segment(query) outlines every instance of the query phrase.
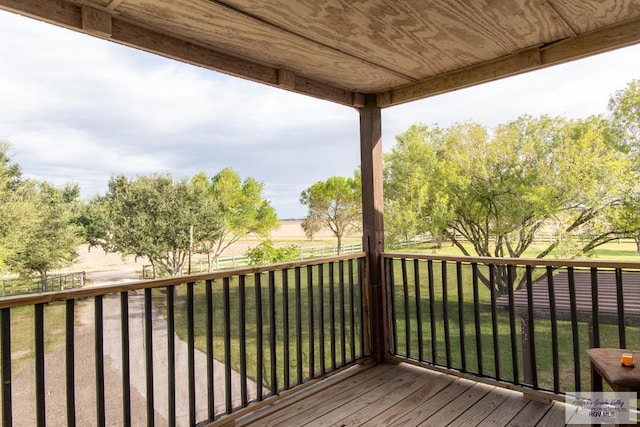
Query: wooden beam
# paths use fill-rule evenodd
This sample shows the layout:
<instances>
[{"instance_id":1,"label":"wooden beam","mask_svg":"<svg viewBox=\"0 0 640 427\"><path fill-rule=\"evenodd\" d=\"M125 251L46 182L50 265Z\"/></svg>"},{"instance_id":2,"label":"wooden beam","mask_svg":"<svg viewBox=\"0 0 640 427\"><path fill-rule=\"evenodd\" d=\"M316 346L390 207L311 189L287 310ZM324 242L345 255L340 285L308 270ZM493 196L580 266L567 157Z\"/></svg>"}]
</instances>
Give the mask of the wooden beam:
<instances>
[{"instance_id":1,"label":"wooden beam","mask_svg":"<svg viewBox=\"0 0 640 427\"><path fill-rule=\"evenodd\" d=\"M352 103L353 107L357 108L361 108L365 106L365 95L361 93L355 92L353 94L353 101Z\"/></svg>"},{"instance_id":2,"label":"wooden beam","mask_svg":"<svg viewBox=\"0 0 640 427\"><path fill-rule=\"evenodd\" d=\"M170 35L157 32L131 23L117 16L105 17L110 13L94 8L89 8L84 12L82 6L64 0L0 0L0 8L77 31L86 33L132 47L216 71L273 86L279 87L279 69L254 62L203 46L194 44ZM352 91L337 87L290 72L287 77L288 90L348 106L354 106L354 96ZM110 31L105 21L111 22Z\"/></svg>"},{"instance_id":3,"label":"wooden beam","mask_svg":"<svg viewBox=\"0 0 640 427\"><path fill-rule=\"evenodd\" d=\"M577 59L623 47L632 45L640 42L640 17L623 23L607 27L582 34L577 37L554 43L541 49L543 65L553 65Z\"/></svg>"},{"instance_id":4,"label":"wooden beam","mask_svg":"<svg viewBox=\"0 0 640 427\"><path fill-rule=\"evenodd\" d=\"M640 42L640 17L623 23L596 30L563 40L546 46L534 47L506 57L421 81L421 82L396 89L379 93L377 105L382 108L429 97L514 75L586 57L618 48L632 45Z\"/></svg>"},{"instance_id":5,"label":"wooden beam","mask_svg":"<svg viewBox=\"0 0 640 427\"><path fill-rule=\"evenodd\" d=\"M107 9L112 11L119 7L124 1L125 0L111 0L105 7Z\"/></svg>"},{"instance_id":6,"label":"wooden beam","mask_svg":"<svg viewBox=\"0 0 640 427\"><path fill-rule=\"evenodd\" d=\"M86 5L82 5L82 28L84 32L104 38L110 38L112 34L112 24L111 15L107 12Z\"/></svg>"},{"instance_id":7,"label":"wooden beam","mask_svg":"<svg viewBox=\"0 0 640 427\"><path fill-rule=\"evenodd\" d=\"M62 0L0 0L0 8L6 10L67 28L80 30L82 26L82 15L80 6L70 4Z\"/></svg>"},{"instance_id":8,"label":"wooden beam","mask_svg":"<svg viewBox=\"0 0 640 427\"><path fill-rule=\"evenodd\" d=\"M540 66L540 52L538 48L533 48L498 60L467 68L440 76L425 80L416 84L378 94L378 107L387 107L436 95L444 93L511 75L534 69Z\"/></svg>"},{"instance_id":9,"label":"wooden beam","mask_svg":"<svg viewBox=\"0 0 640 427\"><path fill-rule=\"evenodd\" d=\"M376 97L372 93L364 97L364 107L360 109L360 134L363 228L363 249L367 254L366 288L367 292L367 306L369 325L369 347L372 355L377 362L382 362L387 354L386 314L382 272L382 259L380 255L384 250L383 204L382 142L381 111L376 105Z\"/></svg>"},{"instance_id":10,"label":"wooden beam","mask_svg":"<svg viewBox=\"0 0 640 427\"><path fill-rule=\"evenodd\" d=\"M278 69L278 83L279 87L286 89L291 90L295 88L295 74L291 71L284 69Z\"/></svg>"}]
</instances>

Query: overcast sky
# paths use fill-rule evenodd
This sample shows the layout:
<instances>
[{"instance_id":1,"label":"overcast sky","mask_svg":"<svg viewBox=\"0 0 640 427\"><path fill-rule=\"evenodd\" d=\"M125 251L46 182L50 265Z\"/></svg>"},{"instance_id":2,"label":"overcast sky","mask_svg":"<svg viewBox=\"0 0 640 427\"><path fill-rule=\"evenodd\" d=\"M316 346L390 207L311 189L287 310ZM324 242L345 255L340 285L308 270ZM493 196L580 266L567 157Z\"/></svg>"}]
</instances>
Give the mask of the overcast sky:
<instances>
[{"instance_id":1,"label":"overcast sky","mask_svg":"<svg viewBox=\"0 0 640 427\"><path fill-rule=\"evenodd\" d=\"M48 180L56 184L71 182L79 184L83 197L104 193L110 176L121 173L131 177L158 172L169 172L175 177L189 177L201 171L212 176L226 166L233 167L243 178L251 176L265 183L265 194L281 218L302 218L307 211L298 203L300 192L316 182L334 175L350 176L359 164L358 114L356 110L187 65L5 12L0 11L0 140L10 143L13 160L20 165L25 176ZM633 79L640 78L640 45L436 97L383 110L383 140L385 152L392 147L396 136L414 123L449 125L454 122L475 121L491 128L525 114L547 114L577 117L605 113L609 97Z\"/></svg>"}]
</instances>

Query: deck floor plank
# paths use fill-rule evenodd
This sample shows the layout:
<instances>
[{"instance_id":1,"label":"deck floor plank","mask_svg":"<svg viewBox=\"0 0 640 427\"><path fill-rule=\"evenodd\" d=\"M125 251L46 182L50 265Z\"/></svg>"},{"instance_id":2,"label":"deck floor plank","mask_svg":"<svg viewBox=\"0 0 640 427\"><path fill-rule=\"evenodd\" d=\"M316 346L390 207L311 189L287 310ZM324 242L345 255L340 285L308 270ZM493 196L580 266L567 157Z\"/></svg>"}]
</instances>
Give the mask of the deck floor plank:
<instances>
[{"instance_id":1,"label":"deck floor plank","mask_svg":"<svg viewBox=\"0 0 640 427\"><path fill-rule=\"evenodd\" d=\"M479 421L478 426L487 427L502 427L506 425L523 409L527 402L524 398L516 399L511 391L497 387L493 391L477 402L471 410L464 413L468 416L467 420L475 419ZM453 425L462 425L458 422L466 417L460 416Z\"/></svg>"},{"instance_id":2,"label":"deck floor plank","mask_svg":"<svg viewBox=\"0 0 640 427\"><path fill-rule=\"evenodd\" d=\"M496 392L496 387L480 383L475 383L474 385L434 414L421 424L421 426L467 425L472 421L479 421L486 417L493 409L497 405L502 402L505 398ZM483 400L484 404L477 404Z\"/></svg>"},{"instance_id":3,"label":"deck floor plank","mask_svg":"<svg viewBox=\"0 0 640 427\"><path fill-rule=\"evenodd\" d=\"M558 427L565 426L565 411L564 406L556 404L549 409L545 415L536 425L536 427Z\"/></svg>"},{"instance_id":4,"label":"deck floor plank","mask_svg":"<svg viewBox=\"0 0 640 427\"><path fill-rule=\"evenodd\" d=\"M366 408L359 411L346 418L340 422L334 424L334 427L350 427L360 426L369 421L372 425L387 425L388 420L397 419L418 407L425 401L439 392L453 381L455 377L444 375L438 372L432 371L427 371L419 374L422 380L419 389L415 390L407 390L411 392L406 397L403 392L380 400L371 408Z\"/></svg>"},{"instance_id":5,"label":"deck floor plank","mask_svg":"<svg viewBox=\"0 0 640 427\"><path fill-rule=\"evenodd\" d=\"M311 394L307 397L283 408L279 401L270 407L262 408L260 412L266 412L265 416L257 417L253 414L244 420L239 420L234 423L238 426L248 425L271 426L276 426L288 423L288 419L295 416L299 413L318 406L317 400L328 399L333 395L340 394L346 391L358 388L361 385L372 379L376 379L387 372L391 372L395 366L388 364L382 364L367 369L362 372L338 382L316 393Z\"/></svg>"},{"instance_id":6,"label":"deck floor plank","mask_svg":"<svg viewBox=\"0 0 640 427\"><path fill-rule=\"evenodd\" d=\"M323 413L319 419L315 419L311 424L318 427L329 426L336 424L340 426L347 426L345 419L362 410L377 408L379 401L382 406L385 400L399 400L416 390L420 388L423 384L420 377L416 374L415 369L421 369L407 365L406 370L397 374L394 378L383 385L357 397L346 404L326 413ZM351 425L360 425L354 423Z\"/></svg>"},{"instance_id":7,"label":"deck floor plank","mask_svg":"<svg viewBox=\"0 0 640 427\"><path fill-rule=\"evenodd\" d=\"M518 412L518 413L507 425L511 427L524 427L534 425L542 419L551 408L551 405L533 401L529 401L523 409Z\"/></svg>"},{"instance_id":8,"label":"deck floor plank","mask_svg":"<svg viewBox=\"0 0 640 427\"><path fill-rule=\"evenodd\" d=\"M326 413L328 408L335 408L344 405L359 396L365 394L378 387L383 386L398 375L397 367L393 368L380 373L372 372L364 378L358 378L363 374L354 376L353 379L344 381L348 383L341 388L332 388L324 390L316 394L293 406L290 410L284 411L280 411L282 414L277 413L272 416L264 418L260 423L261 426L277 426L286 425L299 426L304 425L316 419Z\"/></svg>"},{"instance_id":9,"label":"deck floor plank","mask_svg":"<svg viewBox=\"0 0 640 427\"><path fill-rule=\"evenodd\" d=\"M409 411L399 417L386 417L382 423L378 423L378 420L374 419L362 425L372 427L382 425L387 425L416 426L423 422L433 414L466 391L468 389L474 385L474 381L458 378L452 382L438 393L419 403L417 408Z\"/></svg>"},{"instance_id":10,"label":"deck floor plank","mask_svg":"<svg viewBox=\"0 0 640 427\"><path fill-rule=\"evenodd\" d=\"M333 383L331 378L315 391L311 387L299 396L293 394L265 408L263 413L237 421L234 425L255 426L323 426L346 427L369 426L470 426L557 427L565 425L564 404L556 402L549 405L523 399L522 393L402 363L397 365L385 364L376 366L338 378Z\"/></svg>"}]
</instances>

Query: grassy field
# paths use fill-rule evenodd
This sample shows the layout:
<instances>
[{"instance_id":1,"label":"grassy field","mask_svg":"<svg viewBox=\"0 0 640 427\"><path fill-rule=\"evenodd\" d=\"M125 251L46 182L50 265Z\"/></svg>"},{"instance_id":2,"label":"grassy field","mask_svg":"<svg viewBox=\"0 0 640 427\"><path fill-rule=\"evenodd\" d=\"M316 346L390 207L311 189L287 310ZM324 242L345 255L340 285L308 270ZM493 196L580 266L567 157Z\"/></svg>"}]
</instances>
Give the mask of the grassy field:
<instances>
[{"instance_id":1,"label":"grassy field","mask_svg":"<svg viewBox=\"0 0 640 427\"><path fill-rule=\"evenodd\" d=\"M576 256L575 259L614 260L634 262L640 262L640 253L636 249L635 241L624 239L610 242L595 249L589 253ZM449 243L445 242L440 249L431 244L423 244L400 249L396 252L435 254L446 255L462 255L460 249ZM547 247L546 243L538 242L531 245L523 254L522 258L534 258L543 250ZM560 254L555 254L552 252L547 258L556 258L561 259L567 257ZM474 254L472 245L466 244L465 246L470 254Z\"/></svg>"},{"instance_id":2,"label":"grassy field","mask_svg":"<svg viewBox=\"0 0 640 427\"><path fill-rule=\"evenodd\" d=\"M328 268L324 273L321 304L317 268L313 272L313 347L309 346L309 290L306 280L306 269L301 269L300 304L300 336L302 376L332 370L332 358L341 365L343 349L347 359L363 354L359 339L361 314L358 306L353 312L355 323L353 329L350 324L349 285L345 277L343 298L345 321L344 331L341 325L339 270L336 263L331 289ZM461 367L462 344L466 353L465 368L472 372L479 372L475 331L473 295L469 271L463 273L462 310L465 339L460 339L458 292L452 265L447 271L447 294L448 330L443 319L444 302L442 285L435 285L432 302L428 298L428 283L424 267L420 273L420 310L422 314L423 358L442 365ZM268 276L263 274L260 288L261 296L262 346L258 344L256 284L253 276L248 276L245 285L245 331L247 377L255 380L262 376L264 386L272 386L270 339L271 315ZM290 384L297 383L298 367L295 278L292 270L287 280L288 330L284 329L285 296L282 273L276 273L273 294L275 310L276 374L278 386L282 387L288 375ZM18 370L33 357L34 326L33 307L11 308L11 341L14 372ZM496 318L499 361L499 378L523 381L522 349L519 344L515 379L511 353L511 329L508 313L501 311ZM497 375L493 353L493 331L488 288L479 285L482 374L489 376ZM535 323L535 341L540 387L553 388L550 328L549 320L537 319ZM564 390L575 390L571 324L558 321L560 386ZM233 369L240 372L240 286L237 277L231 279L229 289L230 358ZM224 292L222 280L212 283L214 358L225 362L225 333ZM45 306L45 344L48 351L64 342L64 304L56 303ZM207 301L204 284L198 283L194 289L195 331L197 348L206 352L206 317ZM601 260L608 259L640 261L633 241L612 242L596 250L588 257ZM401 285L394 288L397 337L398 353L407 353L407 335L405 331L404 292ZM417 333L415 288L409 287L408 295L409 319L408 355L417 359L419 353ZM186 285L178 287L175 304L176 330L182 340L187 341ZM588 325L581 323L579 327L579 348L582 386L588 385L588 366L583 354L588 345ZM617 326L601 325L601 346L617 346ZM404 249L403 252L442 253L459 254L458 249L446 244L442 251L426 246ZM640 332L639 328L627 327L627 345L633 348L640 348ZM154 290L154 304L162 310L166 309L166 293ZM440 263L434 263L434 284L442 284ZM515 319L516 342L521 343L520 319ZM263 350L262 372L256 371L259 348ZM395 280L401 279L400 266L395 264ZM429 314L432 303L435 321L432 326ZM408 282L413 284L413 270L408 269ZM333 313L330 304L332 288L335 303ZM359 289L355 287L355 301L359 299ZM432 329L436 353L432 352ZM355 347L350 343L355 336Z\"/></svg>"},{"instance_id":3,"label":"grassy field","mask_svg":"<svg viewBox=\"0 0 640 427\"><path fill-rule=\"evenodd\" d=\"M461 347L463 341L466 355L465 368L471 372L479 372L475 331L473 296L470 271L463 271L462 311L464 322L464 340L460 340L458 293L454 266L448 266L447 285L448 332L445 333L443 289L441 285L434 287L433 301L435 321L433 325L436 353L432 353L432 325L429 315L428 282L424 268L420 274L420 309L422 313L423 359L461 369ZM511 352L511 327L508 313L500 310L496 319L498 350L498 373L493 353L493 323L489 305L490 295L486 286L479 285L482 375L497 376L508 381L524 381L523 374L520 319L515 318L515 334L517 358L515 378ZM247 376L254 380L262 376L264 386L271 386L271 355L269 347L270 317L269 292L267 276L263 274L261 283L263 336L262 341L262 373L256 371L258 354L255 285L253 276L248 277L245 286L245 328ZM284 296L281 273L277 273L273 297L275 304L277 383L282 386L287 372L292 384L296 382L298 358L296 348L295 285L292 271L288 278L288 347L285 349L284 316ZM537 374L540 387L550 389L554 387L551 350L551 328L549 320L535 319L535 342L537 358ZM571 322L557 322L559 347L558 369L560 390L576 390L573 359ZM342 349L338 308L334 312L335 343L331 343L330 294L329 282L325 271L323 290L323 322L325 369L330 371L332 347L339 366ZM229 286L231 363L234 370L240 371L239 287L237 278L232 278ZM225 361L223 289L221 280L213 283L214 358ZM206 299L204 284L195 285L194 296L195 322L196 348L206 352ZM308 290L305 280L306 272L304 268L302 272L301 300L302 322L301 335L303 378L310 375L309 347ZM622 259L632 261L638 259L633 242L614 242L597 250L589 257L600 259ZM396 286L395 293L396 344L400 354L407 353L407 337L405 332L404 295L402 286ZM317 284L314 289L314 324L313 368L315 373L321 372L320 319L319 292ZM409 320L409 355L417 359L419 354L417 332L415 288L408 292ZM582 387L588 386L589 377L588 364L583 354L588 345L588 326L582 322L579 326L580 381ZM180 287L176 304L176 330L183 340L187 340L185 287ZM601 325L601 345L617 346L617 326ZM640 346L640 329L627 328L627 343L634 348ZM352 333L347 320L345 351L348 357L352 352L350 336L360 334L358 320ZM434 284L442 283L440 263L434 263ZM402 250L408 252L435 252L431 247L419 247ZM337 267L334 277L334 298L338 304ZM445 246L439 253L459 254L455 248ZM165 307L164 295L156 295L155 305ZM396 281L402 275L397 262L395 268ZM408 268L408 282L413 284L413 270ZM359 355L361 351L357 344L353 351ZM285 352L288 356L288 366L284 366ZM447 340L449 344L449 360L447 360ZM345 307L348 320L350 311Z\"/></svg>"},{"instance_id":4,"label":"grassy field","mask_svg":"<svg viewBox=\"0 0 640 427\"><path fill-rule=\"evenodd\" d=\"M18 372L28 361L34 359L35 352L34 347L35 333L34 314L35 310L34 306L25 306L11 309L10 314L10 325L1 324L2 330L10 330L11 336L12 371ZM65 333L64 329L65 323L65 302L47 304L44 308L44 335L45 353L60 345L64 342Z\"/></svg>"},{"instance_id":5,"label":"grassy field","mask_svg":"<svg viewBox=\"0 0 640 427\"><path fill-rule=\"evenodd\" d=\"M323 272L323 286L319 286L317 266L313 268L313 284L311 289L313 320L312 326L313 340L310 340L309 289L306 279L308 270L302 267L300 289L296 291L294 271L289 271L286 281L281 271L274 274L274 286L270 288L268 275L263 273L257 286L254 274L246 277L243 300L238 277L230 278L228 290L229 311L228 322L225 318L225 292L222 280L213 281L211 288L211 302L213 318L213 344L214 358L225 363L225 324L229 324L230 359L232 368L237 372L241 372L241 311L240 302L244 300L244 342L246 354L247 377L255 381L262 377L262 384L266 387L272 387L272 355L269 344L271 329L271 313L275 311L275 359L276 381L279 389L298 382L298 362L300 362L302 379L312 376L311 369L315 375L321 372L328 372L343 364L343 352L347 361L360 356L363 351L360 341L361 328L360 293L357 283L357 264L354 263L353 282L353 311L351 303L348 269L344 264L343 283L341 287L338 264L336 262L332 281L329 276L327 266ZM206 324L208 300L205 283L197 283L194 287L195 346L201 351L206 352L207 348ZM177 288L175 299L175 314L176 332L182 340L187 341L187 289L185 284ZM157 291L154 295L154 303L166 317L166 294ZM297 291L299 295L300 325L296 323ZM262 344L258 338L258 322L262 322ZM262 358L262 370L257 372L260 353ZM341 307L344 308L344 329L341 320ZM300 360L296 348L301 345ZM300 330L299 342L297 336L298 326ZM259 288L260 298L255 293ZM331 302L333 292L333 312ZM353 327L350 321L353 314ZM285 317L288 323L285 329ZM271 307L272 299L275 310Z\"/></svg>"},{"instance_id":6,"label":"grassy field","mask_svg":"<svg viewBox=\"0 0 640 427\"><path fill-rule=\"evenodd\" d=\"M418 278L421 286L415 290L414 262L407 262L406 281L409 285L405 292L401 261L396 259L393 266L395 282L393 300L396 350L398 354L491 377L495 377L512 382L524 382L521 320L516 314L513 325L516 358L514 362L511 343L512 331L509 312L498 308L494 329L488 288L479 282L478 288L479 304L476 311L470 266L462 267L462 293L458 289L455 264L447 265L446 274L447 280L443 281L442 263L433 261L432 278L433 287L430 294L427 266L425 262L420 262ZM578 380L575 375L574 360L573 335L571 321L557 321L558 345L558 378L560 390L571 391L588 388L590 378L588 361L584 353L589 346L589 331L587 323L579 322L577 356L580 363ZM544 318L534 318L534 342L536 354L536 367L539 387L554 390L551 322ZM602 347L618 347L618 326L600 324L600 343ZM626 326L626 339L628 348L640 348L640 328ZM479 320L480 339L476 340L476 314ZM461 356L463 345L466 356L464 363ZM419 310L421 319L420 326L417 322ZM494 352L494 336L498 349ZM422 340L418 339L421 326ZM446 310L447 322L443 319Z\"/></svg>"}]
</instances>

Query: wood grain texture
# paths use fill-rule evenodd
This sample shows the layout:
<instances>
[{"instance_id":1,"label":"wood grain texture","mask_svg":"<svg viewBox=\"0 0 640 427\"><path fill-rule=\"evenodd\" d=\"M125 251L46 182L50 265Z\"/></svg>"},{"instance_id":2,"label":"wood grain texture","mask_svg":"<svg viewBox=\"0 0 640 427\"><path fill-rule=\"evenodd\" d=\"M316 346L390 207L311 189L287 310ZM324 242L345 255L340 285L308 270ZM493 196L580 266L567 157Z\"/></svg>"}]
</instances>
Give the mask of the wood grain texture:
<instances>
[{"instance_id":1,"label":"wood grain texture","mask_svg":"<svg viewBox=\"0 0 640 427\"><path fill-rule=\"evenodd\" d=\"M467 68L424 80L418 83L393 90L387 95L383 95L378 104L381 108L436 95L486 82L513 75L537 68L541 65L540 53L538 48L532 48L500 59ZM382 104L385 100L389 104Z\"/></svg>"},{"instance_id":2,"label":"wood grain texture","mask_svg":"<svg viewBox=\"0 0 640 427\"><path fill-rule=\"evenodd\" d=\"M304 398L282 408L266 408L261 417L240 419L236 425L250 426L280 425L349 427L354 426L439 426L443 425L478 426L500 426L507 425L527 427L538 425L564 426L564 403L555 402L548 405L524 400L521 393L498 387L436 373L428 369L401 364L385 369L380 368L391 365L381 364L333 385L329 384L317 393L309 393Z\"/></svg>"},{"instance_id":3,"label":"wood grain texture","mask_svg":"<svg viewBox=\"0 0 640 427\"><path fill-rule=\"evenodd\" d=\"M589 32L604 27L625 21L631 18L640 16L640 3L636 0L629 1L623 0L613 0L609 1L593 0L548 0L562 16L579 34Z\"/></svg>"},{"instance_id":4,"label":"wood grain texture","mask_svg":"<svg viewBox=\"0 0 640 427\"><path fill-rule=\"evenodd\" d=\"M278 86L278 69L221 52L181 38L175 37L162 31L155 31L120 18L116 12L113 16L111 37L99 31L92 33L83 28L82 11L81 7L73 3L60 0L31 0L23 2L14 0L0 0L0 8L43 20L67 28L106 38L112 41L188 63L272 86ZM301 76L295 76L293 91L353 107L354 92Z\"/></svg>"},{"instance_id":5,"label":"wood grain texture","mask_svg":"<svg viewBox=\"0 0 640 427\"><path fill-rule=\"evenodd\" d=\"M334 408L342 405L348 402L352 399L394 378L394 369L384 369L386 365L380 365L380 368L377 367L369 369L362 374L355 376L332 387L324 390L311 396L307 399L289 407L286 411L279 411L270 416L259 419L258 424L263 427L286 425L304 425L305 422L310 422L316 419L326 412L328 408Z\"/></svg>"},{"instance_id":6,"label":"wood grain texture","mask_svg":"<svg viewBox=\"0 0 640 427\"><path fill-rule=\"evenodd\" d=\"M388 323L385 318L387 313L382 275L382 259L379 254L384 250L383 196L382 145L382 125L381 110L375 104L375 97L368 95L365 99L365 106L360 109L360 137L363 227L363 249L367 254L367 268L365 284L365 309L369 323L368 328L371 339L367 342L370 346L372 356L379 362L383 361L387 353L388 339Z\"/></svg>"},{"instance_id":7,"label":"wood grain texture","mask_svg":"<svg viewBox=\"0 0 640 427\"><path fill-rule=\"evenodd\" d=\"M327 82L337 78L342 82L340 87L369 92L378 85L393 86L400 84L407 84L409 80L362 60L348 56L341 52L313 40L299 37L250 15L244 14L218 3L207 0L129 0L121 5L118 10L124 18L134 21L142 21L149 27L166 32L174 36L197 41L198 43L228 54L278 68L286 64L286 68L311 79Z\"/></svg>"},{"instance_id":8,"label":"wood grain texture","mask_svg":"<svg viewBox=\"0 0 640 427\"><path fill-rule=\"evenodd\" d=\"M509 393L507 390L500 389L480 383L476 383L450 402L445 405L429 418L427 424L432 425L462 426L469 425L482 420L505 401Z\"/></svg>"},{"instance_id":9,"label":"wood grain texture","mask_svg":"<svg viewBox=\"0 0 640 427\"><path fill-rule=\"evenodd\" d=\"M358 426L370 420L385 426L385 418L392 419L399 417L418 404L419 401L424 400L436 394L450 383L454 377L448 377L436 372L426 372L418 370L420 382L414 382L414 386L404 387L402 389L377 400L370 405L353 412L352 414L335 423L337 425ZM432 377L432 381L428 380Z\"/></svg>"},{"instance_id":10,"label":"wood grain texture","mask_svg":"<svg viewBox=\"0 0 640 427\"><path fill-rule=\"evenodd\" d=\"M377 93L379 107L387 107L571 60L640 42L640 0L419 0L298 0L273 0L268 2L253 0L0 0L0 9L9 10L79 31L109 37L108 21L103 14L98 21L82 27L81 8L84 4L111 14L115 33L117 27L123 39L112 37L114 41L229 74L358 108L364 106L362 94ZM288 70L283 78L279 70Z\"/></svg>"},{"instance_id":11,"label":"wood grain texture","mask_svg":"<svg viewBox=\"0 0 640 427\"><path fill-rule=\"evenodd\" d=\"M502 425L513 427L522 427L537 423L541 419L547 414L545 413L552 408L552 404L544 404L539 402L529 401L524 408L507 423Z\"/></svg>"},{"instance_id":12,"label":"wood grain texture","mask_svg":"<svg viewBox=\"0 0 640 427\"><path fill-rule=\"evenodd\" d=\"M104 11L86 5L82 5L82 29L88 33L97 35L97 36L109 38L112 34L112 26L111 15Z\"/></svg>"},{"instance_id":13,"label":"wood grain texture","mask_svg":"<svg viewBox=\"0 0 640 427\"><path fill-rule=\"evenodd\" d=\"M565 427L565 410L563 405L555 404L546 412L544 416L536 425L538 427ZM526 426L532 424L522 424Z\"/></svg>"},{"instance_id":14,"label":"wood grain texture","mask_svg":"<svg viewBox=\"0 0 640 427\"><path fill-rule=\"evenodd\" d=\"M488 403L488 397L478 402L475 406L485 409L485 404L490 405L494 405L494 409L487 414L478 425L484 427L505 427L514 417L518 415L529 402L523 398L519 399L509 399L509 393L505 390L495 390L495 394L502 394L504 399L500 400L500 404L496 406L495 404L499 399L495 399L490 403Z\"/></svg>"},{"instance_id":15,"label":"wood grain texture","mask_svg":"<svg viewBox=\"0 0 640 427\"><path fill-rule=\"evenodd\" d=\"M371 425L389 425L389 423L400 418L422 406L422 404L440 392L456 379L453 377L426 370L423 370L419 375L422 380L423 386L418 390L395 404L389 405L389 407L377 404L375 409L369 412L365 411L360 411L362 419L356 417L353 423L350 422L352 418L351 416L342 421L347 425L359 425L367 422ZM380 413L375 413L380 407L383 409Z\"/></svg>"},{"instance_id":16,"label":"wood grain texture","mask_svg":"<svg viewBox=\"0 0 640 427\"><path fill-rule=\"evenodd\" d=\"M258 0L224 0L224 3L309 39L315 40L358 58L362 58L416 80L454 70L503 56L526 47L570 36L564 25L556 20L554 15L534 2L519 1L497 2L465 2L410 0L395 2L375 0L353 2L348 0L307 0L294 2L284 1L263 2Z\"/></svg>"},{"instance_id":17,"label":"wood grain texture","mask_svg":"<svg viewBox=\"0 0 640 427\"><path fill-rule=\"evenodd\" d=\"M43 20L50 23L72 29L79 29L82 24L82 20L81 7L64 0L0 0L0 8L27 16Z\"/></svg>"}]
</instances>

